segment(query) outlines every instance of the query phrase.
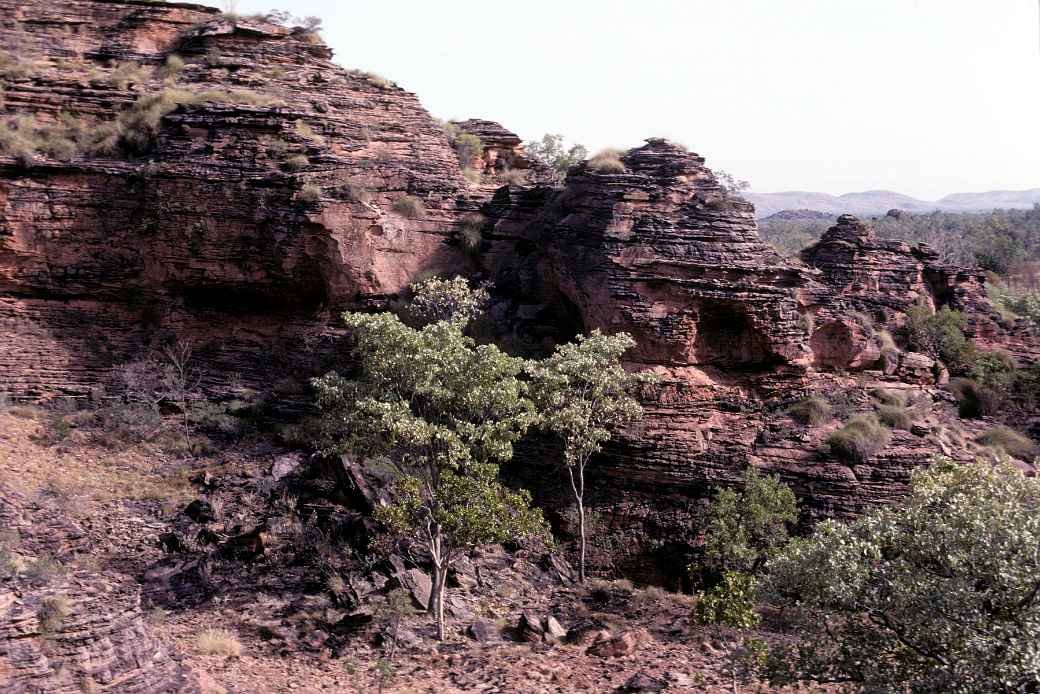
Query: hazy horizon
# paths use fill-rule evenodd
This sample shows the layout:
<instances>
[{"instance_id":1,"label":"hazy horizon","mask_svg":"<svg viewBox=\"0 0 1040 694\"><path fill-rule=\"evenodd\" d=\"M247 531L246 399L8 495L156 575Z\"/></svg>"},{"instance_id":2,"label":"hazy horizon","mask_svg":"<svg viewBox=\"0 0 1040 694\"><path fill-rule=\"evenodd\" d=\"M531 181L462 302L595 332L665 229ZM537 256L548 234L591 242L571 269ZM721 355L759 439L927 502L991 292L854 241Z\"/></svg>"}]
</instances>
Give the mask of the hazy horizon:
<instances>
[{"instance_id":1,"label":"hazy horizon","mask_svg":"<svg viewBox=\"0 0 1040 694\"><path fill-rule=\"evenodd\" d=\"M528 141L552 131L595 150L607 146L632 147L652 136L665 136L706 157L709 165L750 181L755 192L808 191L836 194L872 190L891 190L933 202L949 193L1040 188L1040 138L1035 134L1040 117L1040 43L1037 0L997 0L984 6L965 0L731 0L725 4L703 0L573 0L564 4L533 0L518 8L462 0L433 4L385 0L344 5L326 0L296 0L292 13L323 17L323 35L342 65L377 72L415 93L437 118L485 118L499 122ZM247 14L288 6L277 0L240 0L236 11Z\"/></svg>"}]
</instances>

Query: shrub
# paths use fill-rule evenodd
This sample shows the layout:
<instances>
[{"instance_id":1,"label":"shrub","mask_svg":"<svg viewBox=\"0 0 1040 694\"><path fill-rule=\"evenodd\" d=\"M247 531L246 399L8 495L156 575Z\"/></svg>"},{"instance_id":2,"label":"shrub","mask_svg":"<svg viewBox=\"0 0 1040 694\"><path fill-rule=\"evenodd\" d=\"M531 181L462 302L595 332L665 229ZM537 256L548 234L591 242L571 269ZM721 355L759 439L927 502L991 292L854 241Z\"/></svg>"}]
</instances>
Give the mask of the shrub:
<instances>
[{"instance_id":1,"label":"shrub","mask_svg":"<svg viewBox=\"0 0 1040 694\"><path fill-rule=\"evenodd\" d=\"M426 216L426 209L422 200L410 195L406 195L393 202L392 206L393 211L409 219L420 219Z\"/></svg>"},{"instance_id":2,"label":"shrub","mask_svg":"<svg viewBox=\"0 0 1040 694\"><path fill-rule=\"evenodd\" d=\"M4 50L0 52L0 79L13 80L18 80L30 77L36 68L35 64L16 52Z\"/></svg>"},{"instance_id":3,"label":"shrub","mask_svg":"<svg viewBox=\"0 0 1040 694\"><path fill-rule=\"evenodd\" d=\"M370 201L372 197L371 193L364 185L349 179L347 182L336 187L335 190L339 195L351 201L359 203L366 203Z\"/></svg>"},{"instance_id":4,"label":"shrub","mask_svg":"<svg viewBox=\"0 0 1040 694\"><path fill-rule=\"evenodd\" d=\"M890 431L879 422L875 415L857 415L842 427L828 436L826 442L833 454L850 462L857 463L863 463L887 445L890 438Z\"/></svg>"},{"instance_id":5,"label":"shrub","mask_svg":"<svg viewBox=\"0 0 1040 694\"><path fill-rule=\"evenodd\" d=\"M586 158L588 154L587 149L581 145L574 145L565 150L563 136L558 134L545 134L541 141L531 141L525 144L526 154L533 160L549 170L555 184L563 183L569 169Z\"/></svg>"},{"instance_id":6,"label":"shrub","mask_svg":"<svg viewBox=\"0 0 1040 694\"><path fill-rule=\"evenodd\" d=\"M118 63L110 72L105 75L105 83L119 90L126 90L132 84L140 84L148 79L148 71L136 62L127 61Z\"/></svg>"},{"instance_id":7,"label":"shrub","mask_svg":"<svg viewBox=\"0 0 1040 694\"><path fill-rule=\"evenodd\" d=\"M395 86L394 82L375 73L361 70L350 70L348 74L354 77L362 80L384 89Z\"/></svg>"},{"instance_id":8,"label":"shrub","mask_svg":"<svg viewBox=\"0 0 1040 694\"><path fill-rule=\"evenodd\" d=\"M23 166L30 166L34 161L41 143L37 130L35 118L31 116L21 116L14 118L9 118L0 123L0 153L13 158Z\"/></svg>"},{"instance_id":9,"label":"shrub","mask_svg":"<svg viewBox=\"0 0 1040 694\"><path fill-rule=\"evenodd\" d=\"M527 172L523 170L507 168L498 173L498 178L504 183L508 185L513 185L517 186L526 184L527 179Z\"/></svg>"},{"instance_id":10,"label":"shrub","mask_svg":"<svg viewBox=\"0 0 1040 694\"><path fill-rule=\"evenodd\" d=\"M317 185L308 183L301 188L297 195L298 200L307 203L313 203L319 201L321 197L321 188Z\"/></svg>"},{"instance_id":11,"label":"shrub","mask_svg":"<svg viewBox=\"0 0 1040 694\"><path fill-rule=\"evenodd\" d=\"M964 333L966 322L962 314L945 307L933 313L926 307L917 306L908 309L905 329L909 346L915 350L942 361L952 371L963 372L972 358L974 351L974 345Z\"/></svg>"},{"instance_id":12,"label":"shrub","mask_svg":"<svg viewBox=\"0 0 1040 694\"><path fill-rule=\"evenodd\" d=\"M978 352L973 360L970 373L971 378L980 385L1001 394L1006 394L1010 391L1015 380L1015 365L1013 359L1008 353L1001 350L988 350Z\"/></svg>"},{"instance_id":13,"label":"shrub","mask_svg":"<svg viewBox=\"0 0 1040 694\"><path fill-rule=\"evenodd\" d=\"M833 416L833 407L825 398L814 396L802 400L789 407L787 411L792 418L804 425L817 426L831 420Z\"/></svg>"},{"instance_id":14,"label":"shrub","mask_svg":"<svg viewBox=\"0 0 1040 694\"><path fill-rule=\"evenodd\" d=\"M1040 682L1036 645L1040 640L1040 594L1038 590L1040 530L1036 515L1040 500L1040 479L1027 477L1009 465L995 467L979 462L959 466L941 459L928 468L912 471L908 495L894 505L881 507L846 525L832 520L819 523L811 537L795 539L769 563L762 596L790 616L792 639L774 642L766 673L774 686L806 682L848 682L861 692L1026 692Z\"/></svg>"},{"instance_id":15,"label":"shrub","mask_svg":"<svg viewBox=\"0 0 1040 694\"><path fill-rule=\"evenodd\" d=\"M242 647L235 634L229 630L209 628L202 631L196 639L196 650L203 655L217 655L237 657L241 654Z\"/></svg>"},{"instance_id":16,"label":"shrub","mask_svg":"<svg viewBox=\"0 0 1040 694\"><path fill-rule=\"evenodd\" d=\"M913 414L912 410L902 405L896 404L888 405L882 404L877 407L878 417L883 424L894 429L909 430L912 424L913 418Z\"/></svg>"},{"instance_id":17,"label":"shrub","mask_svg":"<svg viewBox=\"0 0 1040 694\"><path fill-rule=\"evenodd\" d=\"M739 491L732 489L717 489L708 510L701 518L704 537L704 553L706 568L715 573L714 579L728 571L751 575L759 571L771 554L788 541L789 529L798 519L797 503L793 491L775 475L761 476L754 467L749 467L745 474L743 489ZM697 578L698 566L690 566L691 577Z\"/></svg>"},{"instance_id":18,"label":"shrub","mask_svg":"<svg viewBox=\"0 0 1040 694\"><path fill-rule=\"evenodd\" d=\"M467 280L462 277L447 279L433 277L410 284L409 288L413 296L403 313L409 324L420 326L446 321L464 328L475 318L485 311L490 300L490 296L486 288L471 289Z\"/></svg>"},{"instance_id":19,"label":"shrub","mask_svg":"<svg viewBox=\"0 0 1040 694\"><path fill-rule=\"evenodd\" d=\"M454 138L453 145L460 162L465 167L469 167L473 161L483 157L484 147L480 138L473 134L465 132L460 132Z\"/></svg>"},{"instance_id":20,"label":"shrub","mask_svg":"<svg viewBox=\"0 0 1040 694\"><path fill-rule=\"evenodd\" d=\"M478 256L483 242L482 231L487 222L486 218L477 212L463 217L461 221L460 239L463 250L470 256Z\"/></svg>"},{"instance_id":21,"label":"shrub","mask_svg":"<svg viewBox=\"0 0 1040 694\"><path fill-rule=\"evenodd\" d=\"M1037 447L1032 440L1020 433L1006 426L995 426L977 437L976 441L981 444L1002 451L1012 457L1032 462L1033 457L1037 455Z\"/></svg>"},{"instance_id":22,"label":"shrub","mask_svg":"<svg viewBox=\"0 0 1040 694\"><path fill-rule=\"evenodd\" d=\"M963 378L951 379L947 387L958 398L958 415L962 418L968 419L994 415L999 412L1003 401L998 393L977 383L971 379Z\"/></svg>"},{"instance_id":23,"label":"shrub","mask_svg":"<svg viewBox=\"0 0 1040 694\"><path fill-rule=\"evenodd\" d=\"M470 168L464 168L462 171L464 177L470 182L476 184L480 184L482 180L482 174L478 170Z\"/></svg>"},{"instance_id":24,"label":"shrub","mask_svg":"<svg viewBox=\"0 0 1040 694\"><path fill-rule=\"evenodd\" d=\"M295 126L295 131L302 137L316 143L324 143L324 138L319 134L307 123L301 119L296 121Z\"/></svg>"},{"instance_id":25,"label":"shrub","mask_svg":"<svg viewBox=\"0 0 1040 694\"><path fill-rule=\"evenodd\" d=\"M307 168L310 164L308 157L302 154L296 154L285 159L283 164L289 171L299 171Z\"/></svg>"},{"instance_id":26,"label":"shrub","mask_svg":"<svg viewBox=\"0 0 1040 694\"><path fill-rule=\"evenodd\" d=\"M159 78L164 80L171 79L177 76L187 63L177 54L171 54L166 59L164 63L157 72Z\"/></svg>"},{"instance_id":27,"label":"shrub","mask_svg":"<svg viewBox=\"0 0 1040 694\"><path fill-rule=\"evenodd\" d=\"M893 405L902 407L907 405L907 395L904 391L896 389L875 389L870 392L871 396L884 405Z\"/></svg>"},{"instance_id":28,"label":"shrub","mask_svg":"<svg viewBox=\"0 0 1040 694\"><path fill-rule=\"evenodd\" d=\"M880 349L880 363L882 368L898 366L901 351L896 344L892 335L886 330L879 330L874 333L874 337L877 342Z\"/></svg>"},{"instance_id":29,"label":"shrub","mask_svg":"<svg viewBox=\"0 0 1040 694\"><path fill-rule=\"evenodd\" d=\"M598 173L621 173L625 171L625 167L621 159L621 151L614 149L604 149L599 152L590 159L588 163L588 168Z\"/></svg>"}]
</instances>

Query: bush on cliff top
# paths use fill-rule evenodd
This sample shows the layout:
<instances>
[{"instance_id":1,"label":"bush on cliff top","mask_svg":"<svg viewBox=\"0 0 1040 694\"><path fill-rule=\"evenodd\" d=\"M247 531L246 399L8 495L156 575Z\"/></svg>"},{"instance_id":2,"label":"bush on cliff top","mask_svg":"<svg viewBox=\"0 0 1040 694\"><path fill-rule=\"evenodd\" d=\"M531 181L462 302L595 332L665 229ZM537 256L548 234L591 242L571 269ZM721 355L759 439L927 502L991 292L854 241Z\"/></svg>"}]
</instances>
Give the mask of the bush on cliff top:
<instances>
[{"instance_id":1,"label":"bush on cliff top","mask_svg":"<svg viewBox=\"0 0 1040 694\"><path fill-rule=\"evenodd\" d=\"M271 97L243 90L218 91L212 90L197 92L169 87L158 91L143 94L113 120L96 122L87 117L63 113L52 120L41 121L36 115L24 115L5 119L0 125L0 154L14 157L25 166L31 165L38 154L66 161L84 155L90 156L116 154L121 148L131 152L144 152L151 146L158 133L163 118L182 105L210 102L271 106L281 102Z\"/></svg>"},{"instance_id":2,"label":"bush on cliff top","mask_svg":"<svg viewBox=\"0 0 1040 694\"><path fill-rule=\"evenodd\" d=\"M626 170L624 164L621 160L621 151L614 149L604 149L599 152L590 159L588 163L589 169L598 173L622 173Z\"/></svg>"},{"instance_id":3,"label":"bush on cliff top","mask_svg":"<svg viewBox=\"0 0 1040 694\"><path fill-rule=\"evenodd\" d=\"M890 438L890 432L885 426L881 424L874 414L856 415L841 428L833 432L827 437L826 442L833 454L849 462L856 463L863 463L886 446Z\"/></svg>"}]
</instances>

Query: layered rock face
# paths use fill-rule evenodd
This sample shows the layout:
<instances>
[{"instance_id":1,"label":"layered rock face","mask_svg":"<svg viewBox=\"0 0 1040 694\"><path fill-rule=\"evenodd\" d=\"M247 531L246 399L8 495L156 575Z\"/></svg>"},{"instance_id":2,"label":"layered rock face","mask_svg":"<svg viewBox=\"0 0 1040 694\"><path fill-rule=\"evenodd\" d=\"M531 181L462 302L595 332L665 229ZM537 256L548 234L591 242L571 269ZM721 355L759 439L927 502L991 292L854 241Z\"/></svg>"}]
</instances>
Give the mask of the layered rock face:
<instances>
[{"instance_id":1,"label":"layered rock face","mask_svg":"<svg viewBox=\"0 0 1040 694\"><path fill-rule=\"evenodd\" d=\"M782 258L758 237L751 205L726 193L699 156L658 138L622 156L621 170L599 170L589 162L573 168L562 191L542 184L538 166L526 159L519 138L493 122L469 119L455 125L483 140L480 162L462 162L441 129L411 94L376 76L341 69L314 35L256 20L232 20L201 6L133 0L0 0L3 46L16 46L22 69L4 72L6 114L35 116L34 134L41 137L71 118L88 130L111 131L109 146L0 157L0 390L24 396L84 395L118 364L171 337L192 340L212 390L232 376L266 387L285 374L306 375L294 359L326 336L339 310L384 307L423 272L459 273L497 286L487 330L516 352L539 354L582 330L629 331L637 340L630 367L657 371L662 380L645 398L647 417L608 448L592 469L590 499L606 530L599 565L655 579L654 556L674 568L695 540L694 512L713 486L737 482L748 464L778 472L798 490L809 518L851 514L900 494L909 471L939 451L967 457L973 425L953 426L941 366L889 343L911 305L962 309L979 344L1009 348L1021 362L1037 358L1040 342L1029 327L1004 325L986 298L983 275L943 266L928 248L878 240L867 225L846 216L799 260ZM918 421L869 461L847 462L825 452L823 441L848 413L872 410L871 388L897 388L921 396ZM567 508L569 487L544 465L559 451L533 440L511 472L552 509ZM816 393L843 403L839 416L819 426L803 426L785 414L788 405ZM483 171L481 182L467 181L462 166ZM527 181L506 183L508 170L523 170Z\"/></svg>"},{"instance_id":2,"label":"layered rock face","mask_svg":"<svg viewBox=\"0 0 1040 694\"><path fill-rule=\"evenodd\" d=\"M79 569L53 576L38 571L7 575L6 565L4 578L0 578L0 692L101 692L147 694L220 694L224 691L203 673L193 670L171 655L146 624L141 604L141 587L123 577ZM0 543L4 563L30 565L34 562L49 561L59 567L86 551L87 537L81 528L57 508L40 506L0 483L0 519L3 523L4 538Z\"/></svg>"},{"instance_id":3,"label":"layered rock face","mask_svg":"<svg viewBox=\"0 0 1040 694\"><path fill-rule=\"evenodd\" d=\"M420 272L466 270L465 256L450 242L455 233L457 196L468 186L442 130L410 94L376 76L347 71L330 62L330 51L309 35L258 21L230 21L211 9L189 5L127 1L4 2L3 46L16 46L25 71L5 78L6 112L34 116L41 127L54 124L62 112L91 130L104 127L129 111L119 129L148 138L139 154L78 152L61 161L39 153L29 168L12 158L0 157L0 325L4 326L5 348L0 355L0 390L31 394L84 392L101 372L166 333L190 337L198 343L198 353L218 368L250 373L250 357L280 344L290 349L318 318L343 307L395 295ZM148 99L174 104L151 132L146 120ZM163 67L173 54L186 62L179 71Z\"/></svg>"},{"instance_id":4,"label":"layered rock face","mask_svg":"<svg viewBox=\"0 0 1040 694\"><path fill-rule=\"evenodd\" d=\"M652 369L662 378L654 393L645 393L646 418L610 447L592 473L592 507L609 531L597 559L605 565L654 581L681 566L685 550L695 544L697 508L713 487L736 483L749 465L778 473L799 492L806 519L857 514L870 505L898 497L911 471L939 452L967 460L971 434L952 422L946 395L935 388L945 375L926 356L900 352L887 332L903 324L907 307L919 304L963 309L978 323L992 312L979 277L943 267L928 248L878 240L869 226L845 216L800 261L783 259L759 239L749 204L726 195L700 157L664 140L653 139L622 157L624 171L599 172L586 163L571 171L566 185L526 227L526 239L541 250L522 294L566 306L577 330L628 331L639 343L630 356L632 369ZM870 390L894 388L919 400L919 419L912 431L893 431L890 444L868 462L845 461L828 452L824 440L850 413L874 411ZM522 482L541 491L545 506L565 509L569 501L565 485L546 484L553 473L543 463L557 455L551 445L531 445L513 471ZM842 413L819 426L804 426L787 414L787 407L811 394L841 402Z\"/></svg>"}]
</instances>

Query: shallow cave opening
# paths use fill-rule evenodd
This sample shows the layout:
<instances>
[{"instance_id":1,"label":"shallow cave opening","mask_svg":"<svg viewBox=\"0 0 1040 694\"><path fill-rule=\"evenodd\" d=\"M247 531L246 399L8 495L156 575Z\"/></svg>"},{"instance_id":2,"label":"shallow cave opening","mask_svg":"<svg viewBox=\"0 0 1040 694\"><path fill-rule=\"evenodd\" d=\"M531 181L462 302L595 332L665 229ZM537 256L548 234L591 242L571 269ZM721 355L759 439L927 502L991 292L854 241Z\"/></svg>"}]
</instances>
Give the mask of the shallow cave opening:
<instances>
[{"instance_id":1,"label":"shallow cave opening","mask_svg":"<svg viewBox=\"0 0 1040 694\"><path fill-rule=\"evenodd\" d=\"M853 336L850 328L841 321L835 321L821 327L813 333L810 342L813 358L816 365L835 368L845 368L853 358Z\"/></svg>"},{"instance_id":2,"label":"shallow cave opening","mask_svg":"<svg viewBox=\"0 0 1040 694\"><path fill-rule=\"evenodd\" d=\"M747 369L771 366L776 361L769 348L767 339L753 324L750 318L739 306L724 304L704 304L698 309L697 332L695 344L695 355L699 363L721 366L734 366Z\"/></svg>"}]
</instances>

